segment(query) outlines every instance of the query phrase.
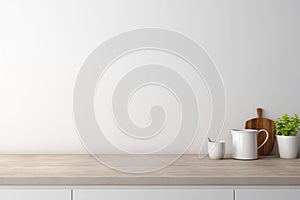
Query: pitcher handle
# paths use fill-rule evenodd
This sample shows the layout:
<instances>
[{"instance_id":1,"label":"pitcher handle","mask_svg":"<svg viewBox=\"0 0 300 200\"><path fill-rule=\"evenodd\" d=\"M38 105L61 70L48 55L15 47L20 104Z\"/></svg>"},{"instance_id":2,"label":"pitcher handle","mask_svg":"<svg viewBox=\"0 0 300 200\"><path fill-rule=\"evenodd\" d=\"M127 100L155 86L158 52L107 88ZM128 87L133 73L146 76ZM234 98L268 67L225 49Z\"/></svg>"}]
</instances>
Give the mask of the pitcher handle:
<instances>
[{"instance_id":1,"label":"pitcher handle","mask_svg":"<svg viewBox=\"0 0 300 200\"><path fill-rule=\"evenodd\" d=\"M264 130L266 129L262 129L258 131L258 134L262 132L265 132L266 136L266 139L264 141L258 148L259 149L266 143L269 137L269 135L268 131Z\"/></svg>"}]
</instances>

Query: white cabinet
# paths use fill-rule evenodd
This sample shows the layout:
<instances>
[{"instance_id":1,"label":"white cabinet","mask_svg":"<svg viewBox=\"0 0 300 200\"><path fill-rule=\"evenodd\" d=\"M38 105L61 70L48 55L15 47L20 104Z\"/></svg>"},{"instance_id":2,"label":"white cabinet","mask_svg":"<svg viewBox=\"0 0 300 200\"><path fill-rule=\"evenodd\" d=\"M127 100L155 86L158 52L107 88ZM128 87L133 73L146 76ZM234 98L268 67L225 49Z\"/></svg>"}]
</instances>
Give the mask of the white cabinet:
<instances>
[{"instance_id":1,"label":"white cabinet","mask_svg":"<svg viewBox=\"0 0 300 200\"><path fill-rule=\"evenodd\" d=\"M253 187L249 186L229 186L225 187L203 186L161 186L114 186L80 186L70 187L66 186L62 187L33 187L0 187L0 200L78 200L254 200L300 200L300 186L294 186L275 187L261 186Z\"/></svg>"},{"instance_id":2,"label":"white cabinet","mask_svg":"<svg viewBox=\"0 0 300 200\"><path fill-rule=\"evenodd\" d=\"M57 189L53 190L49 189L0 189L0 199L3 200L71 200L71 190L67 190L61 189L63 190Z\"/></svg>"},{"instance_id":3,"label":"white cabinet","mask_svg":"<svg viewBox=\"0 0 300 200\"><path fill-rule=\"evenodd\" d=\"M210 189L178 189L173 189L75 189L73 192L73 200L133 200L209 200L233 200L233 195L234 193L232 189L214 189L216 190Z\"/></svg>"},{"instance_id":4,"label":"white cabinet","mask_svg":"<svg viewBox=\"0 0 300 200\"><path fill-rule=\"evenodd\" d=\"M236 189L235 194L235 200L299 200L300 198L300 189Z\"/></svg>"}]
</instances>

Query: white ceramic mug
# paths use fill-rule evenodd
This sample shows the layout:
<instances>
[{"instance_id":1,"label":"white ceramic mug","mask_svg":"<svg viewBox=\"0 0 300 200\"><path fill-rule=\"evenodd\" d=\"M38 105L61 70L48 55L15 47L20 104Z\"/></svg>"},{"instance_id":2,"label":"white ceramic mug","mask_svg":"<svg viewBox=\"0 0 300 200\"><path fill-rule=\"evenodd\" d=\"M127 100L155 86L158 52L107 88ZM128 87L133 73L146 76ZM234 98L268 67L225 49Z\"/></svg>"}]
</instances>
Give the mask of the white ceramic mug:
<instances>
[{"instance_id":1,"label":"white ceramic mug","mask_svg":"<svg viewBox=\"0 0 300 200\"><path fill-rule=\"evenodd\" d=\"M261 148L267 141L269 137L269 135L267 131L263 129L259 130L251 129L232 129L231 132L232 136L233 148L233 152L232 157L236 159L248 160L257 159L258 157L257 150ZM263 132L266 134L266 138L264 142L258 147L257 146L257 135Z\"/></svg>"},{"instance_id":2,"label":"white ceramic mug","mask_svg":"<svg viewBox=\"0 0 300 200\"><path fill-rule=\"evenodd\" d=\"M222 159L224 157L225 151L225 142L223 141L215 142L217 141L210 141L212 142L208 142L208 152L210 159Z\"/></svg>"}]
</instances>

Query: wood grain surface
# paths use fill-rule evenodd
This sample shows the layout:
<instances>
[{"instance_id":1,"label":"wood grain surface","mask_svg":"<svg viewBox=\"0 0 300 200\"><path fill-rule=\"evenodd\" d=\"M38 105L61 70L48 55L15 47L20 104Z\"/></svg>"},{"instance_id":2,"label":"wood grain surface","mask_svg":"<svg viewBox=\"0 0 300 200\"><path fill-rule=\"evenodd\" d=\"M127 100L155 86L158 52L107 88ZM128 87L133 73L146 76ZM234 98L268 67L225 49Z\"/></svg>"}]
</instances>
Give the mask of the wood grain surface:
<instances>
[{"instance_id":1,"label":"wood grain surface","mask_svg":"<svg viewBox=\"0 0 300 200\"><path fill-rule=\"evenodd\" d=\"M257 108L257 118L254 118L246 121L245 126L246 129L257 129L255 130L263 129L267 130L269 134L269 138L263 147L258 150L258 154L259 156L263 156L270 155L273 149L275 141L275 126L273 121L269 119L265 118L262 117L262 112L263 112L262 108ZM265 140L266 136L264 133L260 133L259 135L258 133L257 140L258 146L260 146L263 142Z\"/></svg>"},{"instance_id":2,"label":"wood grain surface","mask_svg":"<svg viewBox=\"0 0 300 200\"><path fill-rule=\"evenodd\" d=\"M184 155L180 159L170 166L156 172L143 174L134 174L122 173L111 169L101 164L89 155L0 155L0 185L300 185L300 159L288 160L281 159L274 157L264 157L257 160L249 161L234 160L230 158L226 158L222 160L211 160L208 158L201 159L196 155ZM111 159L122 165L126 165L126 156L122 155L107 155L107 158ZM148 155L137 158L142 162L150 159L158 163L161 159L165 159L167 155L154 156Z\"/></svg>"}]
</instances>

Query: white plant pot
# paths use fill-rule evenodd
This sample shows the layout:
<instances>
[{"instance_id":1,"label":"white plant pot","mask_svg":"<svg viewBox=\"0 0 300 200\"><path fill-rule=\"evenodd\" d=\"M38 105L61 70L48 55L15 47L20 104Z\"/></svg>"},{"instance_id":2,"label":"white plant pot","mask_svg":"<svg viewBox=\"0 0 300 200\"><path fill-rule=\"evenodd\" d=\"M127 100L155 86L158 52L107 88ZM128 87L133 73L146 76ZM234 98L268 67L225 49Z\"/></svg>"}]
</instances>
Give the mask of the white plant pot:
<instances>
[{"instance_id":1,"label":"white plant pot","mask_svg":"<svg viewBox=\"0 0 300 200\"><path fill-rule=\"evenodd\" d=\"M298 140L298 136L283 136L277 135L276 137L277 139L279 152L280 158L289 159L293 159L297 158L298 148L299 143Z\"/></svg>"}]
</instances>

